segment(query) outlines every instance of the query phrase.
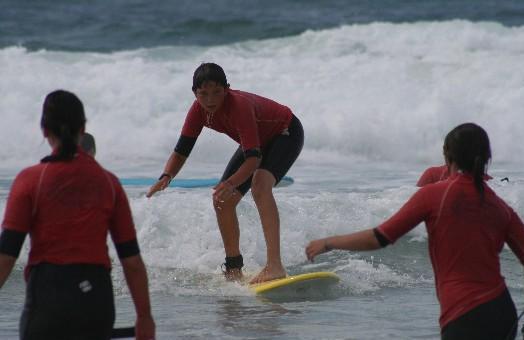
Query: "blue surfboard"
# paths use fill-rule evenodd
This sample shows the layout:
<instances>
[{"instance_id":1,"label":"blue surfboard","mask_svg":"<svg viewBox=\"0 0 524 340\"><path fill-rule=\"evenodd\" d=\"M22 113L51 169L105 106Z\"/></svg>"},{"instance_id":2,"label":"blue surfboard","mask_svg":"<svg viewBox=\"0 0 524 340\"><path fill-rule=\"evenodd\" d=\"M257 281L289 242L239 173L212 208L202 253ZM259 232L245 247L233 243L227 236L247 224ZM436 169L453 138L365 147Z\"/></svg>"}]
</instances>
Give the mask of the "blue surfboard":
<instances>
[{"instance_id":1,"label":"blue surfboard","mask_svg":"<svg viewBox=\"0 0 524 340\"><path fill-rule=\"evenodd\" d=\"M181 179L175 178L170 182L170 187L187 188L196 188L213 187L219 183L219 178L207 178ZM121 184L125 186L150 186L156 183L157 179L153 178L139 177L134 178L120 178ZM294 179L288 176L284 176L277 186L278 187L288 186L294 183Z\"/></svg>"}]
</instances>

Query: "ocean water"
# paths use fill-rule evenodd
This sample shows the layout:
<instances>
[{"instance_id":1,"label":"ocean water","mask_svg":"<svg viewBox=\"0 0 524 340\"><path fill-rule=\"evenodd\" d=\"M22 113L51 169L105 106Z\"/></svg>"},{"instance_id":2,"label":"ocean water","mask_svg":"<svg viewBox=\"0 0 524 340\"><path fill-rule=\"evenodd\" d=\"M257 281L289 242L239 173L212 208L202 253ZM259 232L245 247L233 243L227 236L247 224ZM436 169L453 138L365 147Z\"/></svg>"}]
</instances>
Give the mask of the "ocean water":
<instances>
[{"instance_id":1,"label":"ocean water","mask_svg":"<svg viewBox=\"0 0 524 340\"><path fill-rule=\"evenodd\" d=\"M287 302L258 300L243 285L223 281L220 268L224 254L212 207L210 189L169 189L150 199L145 198L146 187L126 187L134 215L143 256L148 267L153 306L160 339L186 338L207 339L439 339L437 306L424 226L419 226L394 245L375 252L333 252L319 257L315 263L307 263L303 249L311 239L373 227L389 217L416 191L415 183L425 167L442 164L442 140L450 128L470 120L483 126L492 138L491 187L524 217L524 146L519 139L524 129L524 25L524 4L519 1L290 1L226 1L202 2L92 1L89 5L64 1L0 1L0 213L4 211L11 181L20 169L34 163L50 151L38 127L44 95L60 87L73 91L83 100L88 120L87 130L96 136L99 162L120 177L157 177L177 140L187 110L194 98L190 90L192 73L201 62L212 61L222 65L233 88L258 93L288 105L303 122L306 140L303 152L289 174L296 180L292 186L274 189L281 214L282 256L290 274L316 270L334 270L343 280L326 298ZM180 176L181 178L219 177L236 146L227 137L205 129ZM256 273L265 262L265 246L255 205L249 193L238 208L241 227L241 245L248 275ZM27 258L27 243L12 275L0 292L0 339L15 339L25 289L21 271ZM520 311L524 309L522 266L507 249L501 255L504 276ZM117 326L131 325L135 314L119 265L115 259L114 277L117 302Z\"/></svg>"}]
</instances>

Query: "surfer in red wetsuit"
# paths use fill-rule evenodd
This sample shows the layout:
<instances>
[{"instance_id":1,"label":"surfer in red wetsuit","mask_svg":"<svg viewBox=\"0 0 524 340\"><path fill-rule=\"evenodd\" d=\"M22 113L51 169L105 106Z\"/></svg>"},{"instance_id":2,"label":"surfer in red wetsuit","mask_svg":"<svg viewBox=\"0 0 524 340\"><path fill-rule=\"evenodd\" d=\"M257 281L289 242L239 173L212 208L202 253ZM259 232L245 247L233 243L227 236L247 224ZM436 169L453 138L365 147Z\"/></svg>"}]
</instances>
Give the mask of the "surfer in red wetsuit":
<instances>
[{"instance_id":1,"label":"surfer in red wetsuit","mask_svg":"<svg viewBox=\"0 0 524 340\"><path fill-rule=\"evenodd\" d=\"M179 139L173 152L167 162L158 182L151 187L147 195L149 197L158 191L166 188L171 180L178 174L203 128L207 127L227 135L239 144L224 172L219 184L214 188L213 199L217 219L225 250L225 274L228 279L238 279L242 277L243 258L240 251L239 240L240 234L236 208L241 199L250 188L259 213L267 247L267 261L265 266L250 282L255 283L285 277L286 272L281 260L280 247L280 226L278 210L273 194L272 189L288 171L298 156L303 146L303 129L299 120L288 107L266 98L251 93L230 89L225 73L219 65L212 63L204 63L198 67L194 73L192 90L196 98L188 113Z\"/></svg>"},{"instance_id":2,"label":"surfer in red wetsuit","mask_svg":"<svg viewBox=\"0 0 524 340\"><path fill-rule=\"evenodd\" d=\"M500 271L499 254L506 243L524 265L524 225L519 217L485 182L486 168L491 155L489 139L485 131L476 124L467 123L458 126L445 137L444 153L450 174L448 178L420 188L397 213L376 228L345 235L330 237L313 241L306 248L306 256L312 261L317 255L333 249L340 249L357 251L377 249L394 242L422 222L426 224L430 256L435 276L436 292L441 308L440 322L442 339L514 339L517 325L516 310Z\"/></svg>"},{"instance_id":3,"label":"surfer in red wetsuit","mask_svg":"<svg viewBox=\"0 0 524 340\"><path fill-rule=\"evenodd\" d=\"M0 239L0 288L10 274L24 242L26 235L30 234L31 244L25 273L27 281L26 300L20 323L20 339L110 339L115 317L114 299L110 273L111 264L107 246L107 234L111 234L137 313L135 328L137 339L154 339L155 325L151 314L146 269L141 258L134 225L126 194L116 177L104 169L78 146L85 127L85 116L82 103L73 93L59 90L49 94L45 99L41 121L42 132L53 150L52 154L42 159L40 163L25 169L19 173L14 181L7 201Z\"/></svg>"}]
</instances>

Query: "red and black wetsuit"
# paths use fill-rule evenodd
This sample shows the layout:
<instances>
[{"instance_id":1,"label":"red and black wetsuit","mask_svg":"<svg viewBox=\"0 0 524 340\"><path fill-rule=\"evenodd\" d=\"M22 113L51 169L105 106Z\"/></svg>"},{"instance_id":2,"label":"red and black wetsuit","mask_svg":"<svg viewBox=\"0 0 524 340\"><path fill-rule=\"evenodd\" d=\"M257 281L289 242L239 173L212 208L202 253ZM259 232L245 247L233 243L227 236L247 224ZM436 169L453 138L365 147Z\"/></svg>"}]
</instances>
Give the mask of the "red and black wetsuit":
<instances>
[{"instance_id":1,"label":"red and black wetsuit","mask_svg":"<svg viewBox=\"0 0 524 340\"><path fill-rule=\"evenodd\" d=\"M439 182L425 186L415 193L399 211L376 229L391 244L422 222L426 223L430 257L435 275L436 291L441 307L440 325L444 334L447 326L478 307L504 296L508 306L503 311L508 317L497 325L490 325L491 329L507 333L516 319L516 313L504 281L500 271L499 254L506 243L524 265L524 225L518 215L484 183L485 191L483 197L478 193L471 176L459 173ZM490 311L492 317L496 316Z\"/></svg>"},{"instance_id":2,"label":"red and black wetsuit","mask_svg":"<svg viewBox=\"0 0 524 340\"><path fill-rule=\"evenodd\" d=\"M120 258L137 255L139 251L132 216L125 192L115 176L102 168L94 159L79 149L73 160L42 163L22 170L14 181L9 195L2 224L2 238L0 252L17 257L26 234L30 234L31 242L26 272L28 283L26 301L21 324L21 337L25 339L39 338L47 334L63 334L71 336L84 333L86 337L104 338L109 336L114 320L114 307L111 280L109 272L111 266L107 244L107 235L110 233Z\"/></svg>"},{"instance_id":3,"label":"red and black wetsuit","mask_svg":"<svg viewBox=\"0 0 524 340\"><path fill-rule=\"evenodd\" d=\"M301 124L289 108L274 101L254 94L237 90L229 89L220 108L214 113L208 112L195 100L188 113L178 142L175 151L187 157L191 151L204 126L225 134L237 142L240 146L231 159L223 175L222 180L229 178L241 165L247 157L262 157L260 168L270 171L274 175L277 184L286 173L299 155L303 145L303 129ZM251 178L237 188L240 192L245 193L250 188Z\"/></svg>"}]
</instances>

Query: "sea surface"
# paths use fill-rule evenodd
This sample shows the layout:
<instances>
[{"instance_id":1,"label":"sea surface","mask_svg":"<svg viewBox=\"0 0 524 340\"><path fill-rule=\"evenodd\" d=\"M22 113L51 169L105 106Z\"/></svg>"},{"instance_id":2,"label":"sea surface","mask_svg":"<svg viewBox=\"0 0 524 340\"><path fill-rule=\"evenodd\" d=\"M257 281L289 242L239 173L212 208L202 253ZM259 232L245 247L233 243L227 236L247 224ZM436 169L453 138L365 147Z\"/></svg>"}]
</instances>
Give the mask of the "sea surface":
<instances>
[{"instance_id":1,"label":"sea surface","mask_svg":"<svg viewBox=\"0 0 524 340\"><path fill-rule=\"evenodd\" d=\"M443 164L442 145L445 134L459 123L472 121L484 126L491 138L493 158L489 168L491 187L523 217L524 213L524 111L524 1L422 1L408 0L360 1L266 0L166 1L124 0L79 2L39 0L0 0L0 212L3 216L11 182L18 172L50 152L38 126L45 94L59 88L75 92L86 105L87 130L97 138L97 161L120 177L158 177L177 140L187 111L194 98L191 89L192 72L202 61L222 64L232 88L257 93L288 105L301 120L305 129L304 151L288 174L296 181L291 186L274 189L281 216L282 257L290 274L319 270L335 271L342 279L328 296L294 301L268 301L254 297L244 285L223 281L220 268L224 254L211 202L211 188L186 189L171 188L148 200L145 196L148 187L127 186L143 257L148 267L154 315L159 339L439 339L439 307L434 290L433 275L427 252L427 234L422 224L394 245L374 252L331 252L308 264L303 249L311 239L374 227L394 213L417 190L415 182L426 167ZM224 135L204 130L179 178L218 178L237 146ZM27 259L27 241L15 269L0 293L0 339L18 339L18 321L24 298L23 267ZM254 275L265 263L265 245L255 204L248 193L238 208L246 275ZM134 311L113 246L109 246L115 262L113 273L117 307L117 327L132 325ZM524 308L523 267L507 248L501 254L502 270L520 313Z\"/></svg>"}]
</instances>

